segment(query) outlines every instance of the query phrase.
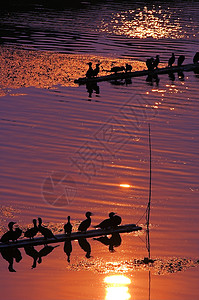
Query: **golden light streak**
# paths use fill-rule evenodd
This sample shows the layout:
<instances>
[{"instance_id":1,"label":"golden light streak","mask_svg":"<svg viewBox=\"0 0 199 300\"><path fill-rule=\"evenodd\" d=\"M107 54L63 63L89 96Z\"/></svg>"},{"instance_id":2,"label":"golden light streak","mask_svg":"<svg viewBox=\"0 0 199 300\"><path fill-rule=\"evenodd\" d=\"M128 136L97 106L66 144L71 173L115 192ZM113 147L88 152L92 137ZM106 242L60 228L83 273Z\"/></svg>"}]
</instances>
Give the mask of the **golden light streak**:
<instances>
[{"instance_id":1,"label":"golden light streak","mask_svg":"<svg viewBox=\"0 0 199 300\"><path fill-rule=\"evenodd\" d=\"M129 290L127 286L128 285L131 283L131 280L127 277L123 275L111 275L113 276L109 276L105 277L104 282L109 285L106 288L106 296L105 300L129 300L131 297Z\"/></svg>"},{"instance_id":2,"label":"golden light streak","mask_svg":"<svg viewBox=\"0 0 199 300\"><path fill-rule=\"evenodd\" d=\"M133 187L131 185L127 184L120 184L120 187L128 188Z\"/></svg>"}]
</instances>

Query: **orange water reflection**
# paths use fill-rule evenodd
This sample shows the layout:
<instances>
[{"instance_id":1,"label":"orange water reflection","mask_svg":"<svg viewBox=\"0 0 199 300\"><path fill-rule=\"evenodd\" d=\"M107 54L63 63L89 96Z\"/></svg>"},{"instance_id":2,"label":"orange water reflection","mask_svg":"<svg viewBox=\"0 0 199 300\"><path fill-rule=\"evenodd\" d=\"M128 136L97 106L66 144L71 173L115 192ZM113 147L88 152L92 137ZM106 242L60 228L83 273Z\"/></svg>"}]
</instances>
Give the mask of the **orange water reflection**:
<instances>
[{"instance_id":1,"label":"orange water reflection","mask_svg":"<svg viewBox=\"0 0 199 300\"><path fill-rule=\"evenodd\" d=\"M126 300L131 299L131 295L130 295L128 286L131 282L131 281L127 276L121 275L112 275L104 278L104 282L107 284L106 291L106 296L105 300L113 300L111 299L118 300Z\"/></svg>"}]
</instances>

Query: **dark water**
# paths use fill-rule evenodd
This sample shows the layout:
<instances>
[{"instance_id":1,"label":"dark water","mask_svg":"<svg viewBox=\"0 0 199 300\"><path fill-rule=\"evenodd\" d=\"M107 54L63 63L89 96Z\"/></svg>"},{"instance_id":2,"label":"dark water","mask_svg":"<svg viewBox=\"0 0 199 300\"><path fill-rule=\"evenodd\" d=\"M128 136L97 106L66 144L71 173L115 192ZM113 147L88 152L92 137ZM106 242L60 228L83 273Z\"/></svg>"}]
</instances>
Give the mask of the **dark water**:
<instances>
[{"instance_id":1,"label":"dark water","mask_svg":"<svg viewBox=\"0 0 199 300\"><path fill-rule=\"evenodd\" d=\"M115 252L110 252L108 246L90 238L91 258L85 257L85 251L74 241L69 264L62 243L32 269L33 259L21 249L22 261L12 264L16 272L8 272L8 262L1 258L0 275L1 294L5 300L16 299L107 299L149 299L153 300L166 299L197 299L199 293L198 282L199 225L198 182L199 123L198 118L198 75L190 72L173 76L159 75L160 82L146 82L146 78L136 78L129 82L102 82L91 91L89 87L75 85L73 79L84 75L87 61L95 63L100 60L105 70L114 64L125 64L124 58L129 59L135 69L143 69L146 58L159 53L164 64L173 51L178 55L185 54L187 63L192 62L192 57L198 49L198 21L199 7L197 1L153 2L105 2L81 2L78 7L63 7L58 8L40 3L25 9L19 5L16 10L4 8L1 12L0 101L1 166L0 181L1 200L0 205L1 234L5 232L9 221L14 220L24 231L34 217L42 216L45 223L56 233L60 233L69 214L75 231L87 210L93 211L92 226L107 217L111 210L122 216L122 224L139 223L144 229L141 233L121 234L122 240L116 240ZM146 246L145 218L144 214L148 200L149 186L148 122L151 124L152 152L152 190L150 232L151 257L155 262L148 264L143 259L149 255ZM41 251L41 246L35 249ZM115 275L124 277L111 277Z\"/></svg>"}]
</instances>

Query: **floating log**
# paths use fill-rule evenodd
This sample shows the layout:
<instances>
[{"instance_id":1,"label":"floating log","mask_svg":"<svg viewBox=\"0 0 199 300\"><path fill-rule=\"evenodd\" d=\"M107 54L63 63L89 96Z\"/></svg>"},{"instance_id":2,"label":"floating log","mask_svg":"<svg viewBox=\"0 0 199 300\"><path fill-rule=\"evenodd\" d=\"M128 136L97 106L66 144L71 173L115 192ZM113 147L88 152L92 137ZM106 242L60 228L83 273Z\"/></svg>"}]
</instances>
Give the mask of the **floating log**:
<instances>
[{"instance_id":1,"label":"floating log","mask_svg":"<svg viewBox=\"0 0 199 300\"><path fill-rule=\"evenodd\" d=\"M140 71L128 72L120 72L108 75L90 78L87 78L85 77L74 80L74 82L79 84L80 85L86 84L89 83L94 83L104 81L108 81L120 79L125 79L135 77L145 76L159 74L166 74L186 71L194 71L195 69L199 69L199 64L187 64L182 66L178 66L159 68L157 69L152 71L144 70Z\"/></svg>"},{"instance_id":2,"label":"floating log","mask_svg":"<svg viewBox=\"0 0 199 300\"><path fill-rule=\"evenodd\" d=\"M1 249L17 247L18 248L22 248L26 246L34 246L48 244L63 242L67 240L68 239L73 240L77 240L80 238L89 238L116 233L125 233L142 230L142 227L138 226L134 224L129 224L127 225L123 225L116 228L112 228L104 230L101 229L89 230L85 232L72 232L70 236L68 236L65 234L59 234L55 235L56 239L54 238L48 239L44 239L44 237L39 237L32 239L20 239L16 242L2 243L0 243L0 251Z\"/></svg>"}]
</instances>

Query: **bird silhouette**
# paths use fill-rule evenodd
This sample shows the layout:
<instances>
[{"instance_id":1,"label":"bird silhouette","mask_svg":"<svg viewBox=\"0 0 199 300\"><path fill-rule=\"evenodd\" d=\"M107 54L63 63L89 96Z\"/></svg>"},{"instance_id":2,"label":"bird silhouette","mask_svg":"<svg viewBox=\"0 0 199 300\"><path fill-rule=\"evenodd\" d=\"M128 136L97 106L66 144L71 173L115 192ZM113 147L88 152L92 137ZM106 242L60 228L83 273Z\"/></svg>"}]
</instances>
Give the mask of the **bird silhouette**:
<instances>
[{"instance_id":1,"label":"bird silhouette","mask_svg":"<svg viewBox=\"0 0 199 300\"><path fill-rule=\"evenodd\" d=\"M42 225L42 219L40 218L38 218L38 223L39 221L38 226L38 231L43 235L45 239L52 238L57 239L54 235L51 230L43 226Z\"/></svg>"},{"instance_id":2,"label":"bird silhouette","mask_svg":"<svg viewBox=\"0 0 199 300\"><path fill-rule=\"evenodd\" d=\"M129 72L127 71L131 72L132 70L132 66L130 64L126 63L125 72Z\"/></svg>"},{"instance_id":3,"label":"bird silhouette","mask_svg":"<svg viewBox=\"0 0 199 300\"><path fill-rule=\"evenodd\" d=\"M175 56L173 52L172 55L169 59L168 62L168 66L171 67L173 66L171 65L173 65L175 61Z\"/></svg>"},{"instance_id":4,"label":"bird silhouette","mask_svg":"<svg viewBox=\"0 0 199 300\"><path fill-rule=\"evenodd\" d=\"M121 66L114 66L116 67L112 67L110 71L115 73L116 74L121 71L125 71L125 67L123 66L119 67Z\"/></svg>"},{"instance_id":5,"label":"bird silhouette","mask_svg":"<svg viewBox=\"0 0 199 300\"><path fill-rule=\"evenodd\" d=\"M114 213L113 218L112 216L112 221L113 227L118 227L116 226L120 225L122 220L120 216L119 216Z\"/></svg>"},{"instance_id":6,"label":"bird silhouette","mask_svg":"<svg viewBox=\"0 0 199 300\"><path fill-rule=\"evenodd\" d=\"M180 55L178 58L178 62L177 65L180 66L181 66L185 59L185 56L184 55Z\"/></svg>"},{"instance_id":7,"label":"bird silhouette","mask_svg":"<svg viewBox=\"0 0 199 300\"><path fill-rule=\"evenodd\" d=\"M106 229L113 227L114 223L113 222L113 218L115 214L116 213L113 212L109 213L109 219L106 219L102 221L102 222L95 226L93 227L97 228Z\"/></svg>"},{"instance_id":8,"label":"bird silhouette","mask_svg":"<svg viewBox=\"0 0 199 300\"><path fill-rule=\"evenodd\" d=\"M193 59L193 63L196 64L199 62L199 52L195 52L197 53L195 54Z\"/></svg>"},{"instance_id":9,"label":"bird silhouette","mask_svg":"<svg viewBox=\"0 0 199 300\"><path fill-rule=\"evenodd\" d=\"M159 56L160 55L156 55L156 57L153 63L154 70L155 69L157 69L160 61Z\"/></svg>"},{"instance_id":10,"label":"bird silhouette","mask_svg":"<svg viewBox=\"0 0 199 300\"><path fill-rule=\"evenodd\" d=\"M92 76L96 77L98 74L100 70L99 65L100 67L100 63L96 64L96 67L93 71L93 72Z\"/></svg>"},{"instance_id":11,"label":"bird silhouette","mask_svg":"<svg viewBox=\"0 0 199 300\"><path fill-rule=\"evenodd\" d=\"M18 248L14 247L13 248L9 248L1 249L1 251L0 251L3 258L7 261L8 261L9 265L8 266L8 270L11 272L15 272L17 271L13 268L14 258L17 263L20 262L22 258L21 253Z\"/></svg>"},{"instance_id":12,"label":"bird silhouette","mask_svg":"<svg viewBox=\"0 0 199 300\"><path fill-rule=\"evenodd\" d=\"M88 78L92 78L93 76L93 72L92 63L90 62L88 63L89 67L86 73L86 77Z\"/></svg>"},{"instance_id":13,"label":"bird silhouette","mask_svg":"<svg viewBox=\"0 0 199 300\"><path fill-rule=\"evenodd\" d=\"M71 235L72 230L72 226L70 222L70 216L68 216L68 221L64 226L64 228L65 234L70 235Z\"/></svg>"},{"instance_id":14,"label":"bird silhouette","mask_svg":"<svg viewBox=\"0 0 199 300\"><path fill-rule=\"evenodd\" d=\"M90 227L91 223L91 217L92 213L90 212L86 212L85 216L86 216L87 219L81 222L78 228L78 231L84 232Z\"/></svg>"},{"instance_id":15,"label":"bird silhouette","mask_svg":"<svg viewBox=\"0 0 199 300\"><path fill-rule=\"evenodd\" d=\"M146 60L146 64L148 71L153 71L154 67L153 65L154 59L152 58L150 58Z\"/></svg>"},{"instance_id":16,"label":"bird silhouette","mask_svg":"<svg viewBox=\"0 0 199 300\"><path fill-rule=\"evenodd\" d=\"M18 226L13 232L13 241L15 241L16 242L18 238L22 235L22 231Z\"/></svg>"},{"instance_id":17,"label":"bird silhouette","mask_svg":"<svg viewBox=\"0 0 199 300\"><path fill-rule=\"evenodd\" d=\"M120 234L118 233L113 233L109 239L107 236L103 236L98 238L93 238L93 240L96 240L107 246L109 246L109 251L111 252L115 252L114 247L118 247L120 246L122 241L121 238Z\"/></svg>"},{"instance_id":18,"label":"bird silhouette","mask_svg":"<svg viewBox=\"0 0 199 300\"><path fill-rule=\"evenodd\" d=\"M37 225L37 220L35 219L33 219L33 225L35 226L29 229L24 233L24 237L26 237L32 239L35 237L38 232L39 231Z\"/></svg>"},{"instance_id":19,"label":"bird silhouette","mask_svg":"<svg viewBox=\"0 0 199 300\"><path fill-rule=\"evenodd\" d=\"M10 231L8 231L1 237L0 241L3 243L9 242L10 240L14 241L15 235L14 237L14 232L13 227L15 223L16 225L16 222L9 222L8 226L9 230Z\"/></svg>"}]
</instances>

